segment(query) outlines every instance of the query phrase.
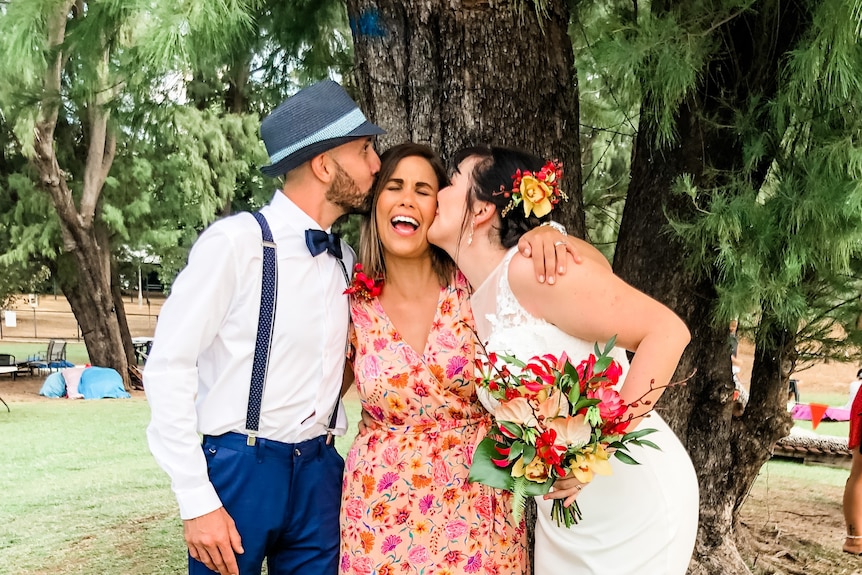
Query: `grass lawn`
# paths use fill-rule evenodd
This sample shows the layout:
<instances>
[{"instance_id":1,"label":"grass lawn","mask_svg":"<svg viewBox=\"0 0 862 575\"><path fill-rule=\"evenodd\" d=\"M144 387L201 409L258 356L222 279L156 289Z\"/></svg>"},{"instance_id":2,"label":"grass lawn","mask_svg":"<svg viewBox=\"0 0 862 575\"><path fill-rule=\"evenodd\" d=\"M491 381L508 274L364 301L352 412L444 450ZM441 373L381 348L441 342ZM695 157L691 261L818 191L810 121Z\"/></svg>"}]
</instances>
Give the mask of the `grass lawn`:
<instances>
[{"instance_id":1,"label":"grass lawn","mask_svg":"<svg viewBox=\"0 0 862 575\"><path fill-rule=\"evenodd\" d=\"M186 557L182 537L182 528L167 475L156 465L146 445L145 430L150 415L145 399L70 401L12 403L12 413L0 412L0 451L3 455L0 478L0 574L33 575L49 573L62 575L81 574L163 575L185 572ZM346 453L356 429L336 442L340 452ZM350 421L357 421L358 401L348 403Z\"/></svg>"},{"instance_id":2,"label":"grass lawn","mask_svg":"<svg viewBox=\"0 0 862 575\"><path fill-rule=\"evenodd\" d=\"M185 572L186 557L182 539L182 529L167 476L158 468L147 448L144 431L150 414L145 399L136 398L128 400L71 401L65 400L12 404L12 413L0 412L0 451L4 459L0 471L0 493L4 494L0 511L0 574L30 575L113 574L136 575L165 575ZM846 479L846 470L776 461L768 463L757 482L768 481L771 490L782 489L791 493L816 492L820 486L841 486ZM355 427L336 443L340 452L345 453L355 434ZM351 423L358 420L358 401L346 402Z\"/></svg>"}]
</instances>

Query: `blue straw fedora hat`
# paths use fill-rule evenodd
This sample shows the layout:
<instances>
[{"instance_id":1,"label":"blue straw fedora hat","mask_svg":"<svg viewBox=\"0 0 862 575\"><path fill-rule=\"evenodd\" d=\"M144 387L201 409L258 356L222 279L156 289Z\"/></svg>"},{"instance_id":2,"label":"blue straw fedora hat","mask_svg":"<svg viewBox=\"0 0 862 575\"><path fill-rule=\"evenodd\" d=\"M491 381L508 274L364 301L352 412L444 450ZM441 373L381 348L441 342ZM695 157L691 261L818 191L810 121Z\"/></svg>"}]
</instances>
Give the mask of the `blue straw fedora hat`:
<instances>
[{"instance_id":1,"label":"blue straw fedora hat","mask_svg":"<svg viewBox=\"0 0 862 575\"><path fill-rule=\"evenodd\" d=\"M369 122L357 105L339 84L331 80L326 80L303 89L287 99L271 112L261 123L260 133L270 158L270 164L261 168L262 173L272 177L283 175L323 152L358 138L385 134L384 130Z\"/></svg>"}]
</instances>

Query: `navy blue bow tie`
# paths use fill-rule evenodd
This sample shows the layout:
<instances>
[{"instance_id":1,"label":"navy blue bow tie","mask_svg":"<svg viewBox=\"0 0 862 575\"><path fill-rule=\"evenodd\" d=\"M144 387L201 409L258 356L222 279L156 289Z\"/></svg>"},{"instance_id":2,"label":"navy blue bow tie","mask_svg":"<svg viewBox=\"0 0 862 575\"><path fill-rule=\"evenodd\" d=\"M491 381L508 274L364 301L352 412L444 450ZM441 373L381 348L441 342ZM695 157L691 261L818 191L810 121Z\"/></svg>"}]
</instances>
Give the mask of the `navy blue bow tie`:
<instances>
[{"instance_id":1,"label":"navy blue bow tie","mask_svg":"<svg viewBox=\"0 0 862 575\"><path fill-rule=\"evenodd\" d=\"M335 257L341 259L342 255L341 245L339 236L333 233L327 233L321 230L311 229L305 230L305 238L306 244L312 256L316 256L327 251Z\"/></svg>"}]
</instances>

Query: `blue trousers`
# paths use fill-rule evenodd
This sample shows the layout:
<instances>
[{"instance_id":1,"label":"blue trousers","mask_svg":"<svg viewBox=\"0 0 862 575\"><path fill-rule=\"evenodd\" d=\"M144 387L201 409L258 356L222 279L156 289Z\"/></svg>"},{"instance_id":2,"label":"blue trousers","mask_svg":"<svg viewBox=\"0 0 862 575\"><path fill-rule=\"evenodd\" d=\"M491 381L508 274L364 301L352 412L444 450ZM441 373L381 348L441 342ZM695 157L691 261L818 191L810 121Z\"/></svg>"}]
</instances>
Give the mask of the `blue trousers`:
<instances>
[{"instance_id":1,"label":"blue trousers","mask_svg":"<svg viewBox=\"0 0 862 575\"><path fill-rule=\"evenodd\" d=\"M202 446L208 463L209 476L228 514L233 518L242 540L244 554L237 554L240 575L260 575L264 558L270 575L289 575L298 574L337 575L340 539L339 518L344 460L335 450L334 442L327 446L324 436L293 445L259 438L255 446L247 446L245 434L229 433L219 436L205 436ZM208 575L215 573L189 555L189 575Z\"/></svg>"}]
</instances>

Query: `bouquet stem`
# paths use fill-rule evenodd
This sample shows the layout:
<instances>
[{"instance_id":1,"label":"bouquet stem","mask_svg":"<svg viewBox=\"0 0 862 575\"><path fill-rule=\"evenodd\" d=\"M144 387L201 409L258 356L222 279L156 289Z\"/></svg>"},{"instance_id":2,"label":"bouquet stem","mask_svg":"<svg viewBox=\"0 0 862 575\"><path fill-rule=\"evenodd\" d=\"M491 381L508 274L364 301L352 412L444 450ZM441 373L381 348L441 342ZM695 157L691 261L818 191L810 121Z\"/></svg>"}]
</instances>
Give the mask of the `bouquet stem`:
<instances>
[{"instance_id":1,"label":"bouquet stem","mask_svg":"<svg viewBox=\"0 0 862 575\"><path fill-rule=\"evenodd\" d=\"M565 507L562 499L555 499L552 507L551 516L556 522L558 526L563 525L568 528L578 523L582 516L577 501L568 507Z\"/></svg>"}]
</instances>

